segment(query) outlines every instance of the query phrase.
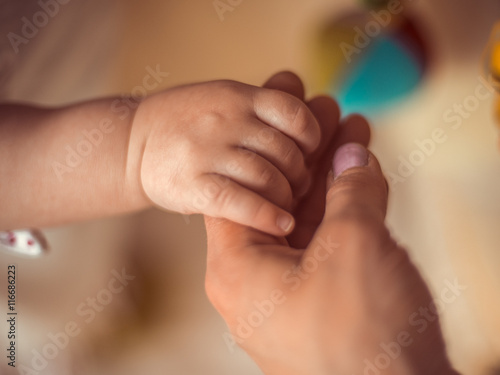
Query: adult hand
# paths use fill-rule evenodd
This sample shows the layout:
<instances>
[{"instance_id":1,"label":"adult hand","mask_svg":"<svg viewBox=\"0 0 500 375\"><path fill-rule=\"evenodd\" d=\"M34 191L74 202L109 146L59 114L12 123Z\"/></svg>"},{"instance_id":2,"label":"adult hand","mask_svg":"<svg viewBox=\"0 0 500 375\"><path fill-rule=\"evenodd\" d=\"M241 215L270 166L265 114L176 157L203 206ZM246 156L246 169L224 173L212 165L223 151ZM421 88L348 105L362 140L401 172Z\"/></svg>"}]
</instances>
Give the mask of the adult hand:
<instances>
[{"instance_id":1,"label":"adult hand","mask_svg":"<svg viewBox=\"0 0 500 375\"><path fill-rule=\"evenodd\" d=\"M351 143L338 147L347 142L368 143L367 123L357 116L342 124L338 119L338 109L329 98L319 97L307 103L321 124L322 142L317 153L306 162L313 169L314 181L313 188L308 195L295 201L296 230L288 237L275 237L231 222L206 217L208 248L206 287L209 298L228 324L232 337L257 363L266 375L345 374L455 374L448 361L438 321L435 315L423 331L411 317L423 307L431 307L432 299L428 289L406 253L390 236L384 224L387 201L387 186L377 161L362 145ZM284 74L273 77L266 87L280 88L298 97L304 95L300 84L294 76ZM332 174L331 155L337 150Z\"/></svg>"}]
</instances>

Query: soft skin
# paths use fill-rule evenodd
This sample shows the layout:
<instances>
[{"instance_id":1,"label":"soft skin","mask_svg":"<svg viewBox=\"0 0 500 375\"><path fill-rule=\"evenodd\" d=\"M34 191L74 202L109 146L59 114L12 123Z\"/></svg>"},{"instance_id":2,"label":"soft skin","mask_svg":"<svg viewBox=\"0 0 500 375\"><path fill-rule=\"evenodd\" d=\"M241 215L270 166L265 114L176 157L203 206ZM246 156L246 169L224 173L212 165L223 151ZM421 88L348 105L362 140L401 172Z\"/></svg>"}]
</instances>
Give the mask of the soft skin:
<instances>
[{"instance_id":1,"label":"soft skin","mask_svg":"<svg viewBox=\"0 0 500 375\"><path fill-rule=\"evenodd\" d=\"M416 375L457 375L448 361L438 319L423 332L417 333L409 321L409 316L432 302L431 294L405 250L392 239L384 223L388 199L387 185L376 158L365 149L369 136L367 125L361 118L353 118L340 123L335 103L326 98L308 104L319 121L323 137L319 150L307 162L313 173L313 187L308 195L294 199L296 227L291 236L281 237L271 236L229 221L207 217L208 251L206 288L209 298L225 320L234 338L261 368L266 375L348 375L365 373L366 360L373 362L382 351L381 343L397 342L403 332L408 332L412 341L386 368L380 370L380 374ZM237 328L259 309L255 303L271 300L275 300L266 317L242 337ZM270 80L265 86L286 90L302 99L303 93L295 77L281 75ZM289 283L292 272L299 277L300 282ZM332 155L336 151L335 168L332 172ZM316 258L316 267L306 264Z\"/></svg>"},{"instance_id":2,"label":"soft skin","mask_svg":"<svg viewBox=\"0 0 500 375\"><path fill-rule=\"evenodd\" d=\"M231 220L276 235L289 234L295 224L290 214L292 195L303 194L311 183L304 159L315 151L320 141L320 128L312 112L303 101L284 91L256 87L232 81L215 81L172 88L150 96L124 110L118 110L115 104L118 98L100 99L59 108L43 108L14 103L0 105L0 166L3 179L0 183L0 230L30 227L41 227L129 212L153 206L182 213L202 213ZM83 143L90 144L85 135L92 132L98 140L90 147L77 148ZM78 163L67 164L69 150L80 153Z\"/></svg>"}]
</instances>

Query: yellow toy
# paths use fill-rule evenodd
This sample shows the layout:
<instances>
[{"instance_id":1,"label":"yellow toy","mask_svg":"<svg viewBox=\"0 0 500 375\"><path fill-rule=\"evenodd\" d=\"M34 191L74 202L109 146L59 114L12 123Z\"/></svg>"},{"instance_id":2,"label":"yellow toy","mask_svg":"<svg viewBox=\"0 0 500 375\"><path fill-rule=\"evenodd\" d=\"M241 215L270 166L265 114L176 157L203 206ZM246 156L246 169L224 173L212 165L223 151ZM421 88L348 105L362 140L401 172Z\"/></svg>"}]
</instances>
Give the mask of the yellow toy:
<instances>
[{"instance_id":1,"label":"yellow toy","mask_svg":"<svg viewBox=\"0 0 500 375\"><path fill-rule=\"evenodd\" d=\"M498 22L493 29L492 34L491 32L490 40L486 49L485 58L485 73L487 77L488 82L494 87L497 92L495 99L495 119L499 128L500 128L500 95L497 93L500 93L500 22Z\"/></svg>"}]
</instances>

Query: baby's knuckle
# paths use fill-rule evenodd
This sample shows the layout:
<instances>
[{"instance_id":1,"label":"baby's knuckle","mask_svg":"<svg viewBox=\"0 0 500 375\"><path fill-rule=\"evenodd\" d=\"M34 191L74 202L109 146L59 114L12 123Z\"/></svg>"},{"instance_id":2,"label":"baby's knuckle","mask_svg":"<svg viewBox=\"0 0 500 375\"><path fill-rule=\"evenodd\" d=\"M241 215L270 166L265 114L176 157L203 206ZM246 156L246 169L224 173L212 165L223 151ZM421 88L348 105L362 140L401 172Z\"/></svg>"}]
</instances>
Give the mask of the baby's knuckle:
<instances>
[{"instance_id":1,"label":"baby's knuckle","mask_svg":"<svg viewBox=\"0 0 500 375\"><path fill-rule=\"evenodd\" d=\"M220 81L215 81L216 87L218 88L219 92L225 95L226 96L233 97L241 95L244 91L245 85L239 82L232 80L218 80Z\"/></svg>"},{"instance_id":2,"label":"baby's knuckle","mask_svg":"<svg viewBox=\"0 0 500 375\"><path fill-rule=\"evenodd\" d=\"M265 200L261 200L253 206L253 212L249 215L254 219L252 220L256 220L261 217L265 216L267 209L269 203Z\"/></svg>"},{"instance_id":3,"label":"baby's knuckle","mask_svg":"<svg viewBox=\"0 0 500 375\"><path fill-rule=\"evenodd\" d=\"M283 144L281 148L281 160L286 166L293 167L293 170L297 170L302 168L303 164L303 160L301 154L297 152L297 151L292 145L288 144Z\"/></svg>"},{"instance_id":4,"label":"baby's knuckle","mask_svg":"<svg viewBox=\"0 0 500 375\"><path fill-rule=\"evenodd\" d=\"M278 132L276 129L269 127L265 127L259 131L257 138L258 142L259 142L263 145L268 145L272 142L277 138Z\"/></svg>"},{"instance_id":5,"label":"baby's knuckle","mask_svg":"<svg viewBox=\"0 0 500 375\"><path fill-rule=\"evenodd\" d=\"M294 130L297 136L300 136L307 132L309 128L309 113L307 108L304 103L299 103L294 110L294 113L291 118L291 123Z\"/></svg>"},{"instance_id":6,"label":"baby's knuckle","mask_svg":"<svg viewBox=\"0 0 500 375\"><path fill-rule=\"evenodd\" d=\"M260 182L266 186L273 185L276 181L277 179L276 172L271 169L267 167L262 167L258 173Z\"/></svg>"},{"instance_id":7,"label":"baby's knuckle","mask_svg":"<svg viewBox=\"0 0 500 375\"><path fill-rule=\"evenodd\" d=\"M232 191L229 187L219 187L218 189L214 190L211 199L213 204L217 207L219 211L224 211L231 205L234 200L234 195Z\"/></svg>"},{"instance_id":8,"label":"baby's knuckle","mask_svg":"<svg viewBox=\"0 0 500 375\"><path fill-rule=\"evenodd\" d=\"M231 160L226 164L225 171L230 175L240 175L242 174L244 169L240 162L236 160Z\"/></svg>"},{"instance_id":9,"label":"baby's knuckle","mask_svg":"<svg viewBox=\"0 0 500 375\"><path fill-rule=\"evenodd\" d=\"M190 138L177 135L173 135L171 140L172 140L174 146L173 148L178 155L182 155L182 156L195 154L197 150L196 141L196 140Z\"/></svg>"},{"instance_id":10,"label":"baby's knuckle","mask_svg":"<svg viewBox=\"0 0 500 375\"><path fill-rule=\"evenodd\" d=\"M205 112L200 120L202 127L204 131L210 134L215 133L221 126L225 120L225 115L219 111L214 110Z\"/></svg>"}]
</instances>

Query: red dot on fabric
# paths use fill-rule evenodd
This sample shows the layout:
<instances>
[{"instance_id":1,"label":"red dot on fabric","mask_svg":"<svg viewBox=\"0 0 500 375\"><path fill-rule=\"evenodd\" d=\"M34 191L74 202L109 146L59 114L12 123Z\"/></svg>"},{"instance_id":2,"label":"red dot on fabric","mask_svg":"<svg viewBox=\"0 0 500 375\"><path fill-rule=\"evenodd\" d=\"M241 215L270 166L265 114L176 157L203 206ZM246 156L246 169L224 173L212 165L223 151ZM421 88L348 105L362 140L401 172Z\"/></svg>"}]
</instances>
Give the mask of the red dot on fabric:
<instances>
[{"instance_id":1,"label":"red dot on fabric","mask_svg":"<svg viewBox=\"0 0 500 375\"><path fill-rule=\"evenodd\" d=\"M27 241L27 242L29 246L33 246L34 245L34 241L30 239L30 240Z\"/></svg>"}]
</instances>

